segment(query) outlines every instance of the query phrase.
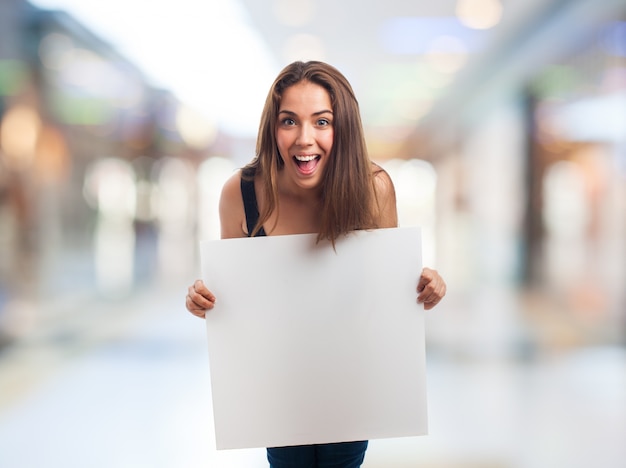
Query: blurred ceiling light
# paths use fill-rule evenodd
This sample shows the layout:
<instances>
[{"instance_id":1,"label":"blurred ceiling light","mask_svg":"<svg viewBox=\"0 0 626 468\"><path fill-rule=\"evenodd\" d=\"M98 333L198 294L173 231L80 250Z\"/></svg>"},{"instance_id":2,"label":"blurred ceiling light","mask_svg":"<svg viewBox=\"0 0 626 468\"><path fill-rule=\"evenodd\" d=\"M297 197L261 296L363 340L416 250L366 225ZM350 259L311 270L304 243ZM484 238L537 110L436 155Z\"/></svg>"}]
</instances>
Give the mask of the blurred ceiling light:
<instances>
[{"instance_id":1,"label":"blurred ceiling light","mask_svg":"<svg viewBox=\"0 0 626 468\"><path fill-rule=\"evenodd\" d=\"M104 98L116 104L129 105L138 101L137 83L132 81L128 74L124 74L111 62L104 59L95 52L82 48L74 47L70 39L60 34L49 34L42 42L40 49L40 57L45 66L58 72L55 77L55 83L66 90L76 88L86 92L90 95Z\"/></svg>"},{"instance_id":2,"label":"blurred ceiling light","mask_svg":"<svg viewBox=\"0 0 626 468\"><path fill-rule=\"evenodd\" d=\"M467 26L474 29L488 29L493 27L499 23L502 17L503 11L503 6L500 0L458 0L456 8L456 13L460 21Z\"/></svg>"},{"instance_id":3,"label":"blurred ceiling light","mask_svg":"<svg viewBox=\"0 0 626 468\"><path fill-rule=\"evenodd\" d=\"M100 96L107 97L107 92L116 81L111 67L108 63L95 53L89 50L76 47L65 65L64 78L67 84L86 90L91 94Z\"/></svg>"},{"instance_id":4,"label":"blurred ceiling light","mask_svg":"<svg viewBox=\"0 0 626 468\"><path fill-rule=\"evenodd\" d=\"M35 151L41 127L41 121L38 114L35 109L24 105L18 105L8 110L0 124L0 148L4 154L6 166L14 170L23 170L29 167L32 163L35 155Z\"/></svg>"},{"instance_id":5,"label":"blurred ceiling light","mask_svg":"<svg viewBox=\"0 0 626 468\"><path fill-rule=\"evenodd\" d=\"M68 36L57 33L49 33L41 40L38 53L42 63L46 68L54 70L61 70L66 66L74 50L74 45L72 41Z\"/></svg>"},{"instance_id":6,"label":"blurred ceiling light","mask_svg":"<svg viewBox=\"0 0 626 468\"><path fill-rule=\"evenodd\" d=\"M217 134L217 130L215 124L195 110L185 105L180 105L176 114L176 127L184 142L191 147L195 149L204 149L208 147L215 141Z\"/></svg>"},{"instance_id":7,"label":"blurred ceiling light","mask_svg":"<svg viewBox=\"0 0 626 468\"><path fill-rule=\"evenodd\" d=\"M428 61L434 69L441 73L450 74L457 72L466 64L468 55L467 48L464 42L453 36L446 35L435 38L432 42L426 57Z\"/></svg>"},{"instance_id":8,"label":"blurred ceiling light","mask_svg":"<svg viewBox=\"0 0 626 468\"><path fill-rule=\"evenodd\" d=\"M83 188L83 193L88 204L94 208L98 209L100 216L128 219L135 217L136 201L136 183L134 169L127 161L113 157L108 157L97 160L88 167Z\"/></svg>"},{"instance_id":9,"label":"blurred ceiling light","mask_svg":"<svg viewBox=\"0 0 626 468\"><path fill-rule=\"evenodd\" d=\"M161 233L184 232L189 232L189 228L195 219L191 201L196 176L194 168L186 161L172 157L168 157L160 160L154 171L156 186L151 202L152 210L159 222Z\"/></svg>"},{"instance_id":10,"label":"blurred ceiling light","mask_svg":"<svg viewBox=\"0 0 626 468\"><path fill-rule=\"evenodd\" d=\"M273 11L275 16L279 22L286 26L297 27L303 26L311 22L315 14L315 3L311 0L274 0L273 5Z\"/></svg>"},{"instance_id":11,"label":"blurred ceiling light","mask_svg":"<svg viewBox=\"0 0 626 468\"><path fill-rule=\"evenodd\" d=\"M325 56L324 47L321 40L318 36L302 33L291 36L286 42L286 44L283 50L283 56L287 62L292 62L298 60L316 60L325 61Z\"/></svg>"},{"instance_id":12,"label":"blurred ceiling light","mask_svg":"<svg viewBox=\"0 0 626 468\"><path fill-rule=\"evenodd\" d=\"M126 73L117 65L94 52L80 47L75 47L71 39L61 34L53 33L47 35L42 41L39 48L39 55L44 66L56 72L51 75L51 83L59 91L52 96L53 108L63 121L70 124L83 124L87 125L100 124L109 120L114 108L129 109L140 104L143 97L143 88L138 80L133 75Z\"/></svg>"}]
</instances>

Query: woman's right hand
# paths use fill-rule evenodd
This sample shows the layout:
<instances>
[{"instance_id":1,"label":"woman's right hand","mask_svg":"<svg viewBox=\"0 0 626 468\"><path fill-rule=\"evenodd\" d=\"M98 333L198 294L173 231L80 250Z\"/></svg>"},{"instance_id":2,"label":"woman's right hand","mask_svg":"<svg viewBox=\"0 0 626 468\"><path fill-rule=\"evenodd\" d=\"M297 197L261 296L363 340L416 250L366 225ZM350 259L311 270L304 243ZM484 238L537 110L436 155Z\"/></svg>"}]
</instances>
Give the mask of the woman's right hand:
<instances>
[{"instance_id":1,"label":"woman's right hand","mask_svg":"<svg viewBox=\"0 0 626 468\"><path fill-rule=\"evenodd\" d=\"M214 307L215 303L215 296L209 291L201 280L196 280L193 285L188 288L188 293L186 297L186 308L194 315L201 318L205 318L206 312Z\"/></svg>"}]
</instances>

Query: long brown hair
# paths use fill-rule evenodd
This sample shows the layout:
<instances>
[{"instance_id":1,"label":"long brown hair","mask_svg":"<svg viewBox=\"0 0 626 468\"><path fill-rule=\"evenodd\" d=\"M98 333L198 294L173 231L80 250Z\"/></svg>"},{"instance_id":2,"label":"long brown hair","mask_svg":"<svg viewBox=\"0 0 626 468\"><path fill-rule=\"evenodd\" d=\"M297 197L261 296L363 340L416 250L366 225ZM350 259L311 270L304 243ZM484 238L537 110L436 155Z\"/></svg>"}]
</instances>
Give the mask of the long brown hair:
<instances>
[{"instance_id":1,"label":"long brown hair","mask_svg":"<svg viewBox=\"0 0 626 468\"><path fill-rule=\"evenodd\" d=\"M329 93L333 112L334 139L329 159L323 177L321 224L317 240L327 239L334 243L337 238L353 230L375 228L375 216L373 212L375 197L372 172L372 165L367 152L358 103L350 83L337 69L325 63L317 61L302 62L298 61L286 66L279 74L271 87L265 102L259 128L255 158L242 170L242 176L251 179L257 174L262 180L265 203L252 235L256 234L274 211L279 210L278 201L277 175L284 163L279 154L276 139L276 129L279 109L283 93L286 89L302 81L307 81L323 87Z\"/></svg>"}]
</instances>

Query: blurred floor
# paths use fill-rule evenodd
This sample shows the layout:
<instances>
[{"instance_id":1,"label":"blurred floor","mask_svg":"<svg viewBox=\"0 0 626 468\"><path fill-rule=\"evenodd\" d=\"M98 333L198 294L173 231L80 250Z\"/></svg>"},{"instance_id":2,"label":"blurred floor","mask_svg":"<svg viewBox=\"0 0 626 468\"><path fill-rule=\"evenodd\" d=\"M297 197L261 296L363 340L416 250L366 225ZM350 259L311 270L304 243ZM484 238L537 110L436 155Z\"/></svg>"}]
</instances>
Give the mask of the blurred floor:
<instances>
[{"instance_id":1,"label":"blurred floor","mask_svg":"<svg viewBox=\"0 0 626 468\"><path fill-rule=\"evenodd\" d=\"M208 360L203 322L183 311L184 285L148 288L121 302L75 302L65 304L63 326L45 329L2 351L0 358L0 468L52 468L267 467L264 450L214 451ZM626 356L622 348L580 349L523 362L492 356L462 358L435 346L428 353L428 397L430 436L371 441L364 468L401 467L459 468L567 468L586 467L618 468L626 466ZM443 304L439 311L442 317L448 312Z\"/></svg>"}]
</instances>

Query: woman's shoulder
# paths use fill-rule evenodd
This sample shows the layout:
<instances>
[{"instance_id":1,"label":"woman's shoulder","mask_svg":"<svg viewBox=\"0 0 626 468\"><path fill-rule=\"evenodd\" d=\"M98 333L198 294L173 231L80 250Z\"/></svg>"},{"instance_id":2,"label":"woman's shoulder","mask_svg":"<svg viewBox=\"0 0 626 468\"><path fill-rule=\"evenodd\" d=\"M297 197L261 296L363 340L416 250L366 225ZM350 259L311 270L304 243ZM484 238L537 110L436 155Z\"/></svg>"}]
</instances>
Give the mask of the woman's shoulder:
<instances>
[{"instance_id":1,"label":"woman's shoulder","mask_svg":"<svg viewBox=\"0 0 626 468\"><path fill-rule=\"evenodd\" d=\"M222 193L222 197L226 196L230 199L231 198L237 198L236 195L239 195L240 199L241 191L240 187L242 176L242 170L238 169L226 180L223 186Z\"/></svg>"},{"instance_id":2,"label":"woman's shoulder","mask_svg":"<svg viewBox=\"0 0 626 468\"><path fill-rule=\"evenodd\" d=\"M375 211L377 220L376 224L380 227L396 227L398 222L397 215L395 187L392 180L387 171L376 163L372 163L372 176L374 189L375 193L376 207Z\"/></svg>"},{"instance_id":3,"label":"woman's shoulder","mask_svg":"<svg viewBox=\"0 0 626 468\"><path fill-rule=\"evenodd\" d=\"M394 193L395 195L395 190L393 182L386 170L376 163L372 162L371 164L372 176L374 183L375 189L378 195L385 194Z\"/></svg>"},{"instance_id":4,"label":"woman's shoulder","mask_svg":"<svg viewBox=\"0 0 626 468\"><path fill-rule=\"evenodd\" d=\"M222 238L240 237L244 237L246 233L242 230L245 222L245 214L243 206L243 199L241 191L241 170L238 170L228 178L225 182L222 189L219 205L220 218L222 231Z\"/></svg>"},{"instance_id":5,"label":"woman's shoulder","mask_svg":"<svg viewBox=\"0 0 626 468\"><path fill-rule=\"evenodd\" d=\"M227 201L233 201L236 203L240 203L243 198L243 193L249 187L245 187L244 184L253 184L258 185L259 181L257 175L257 171L253 168L246 166L235 171L225 182L222 191L222 198L226 198Z\"/></svg>"}]
</instances>

